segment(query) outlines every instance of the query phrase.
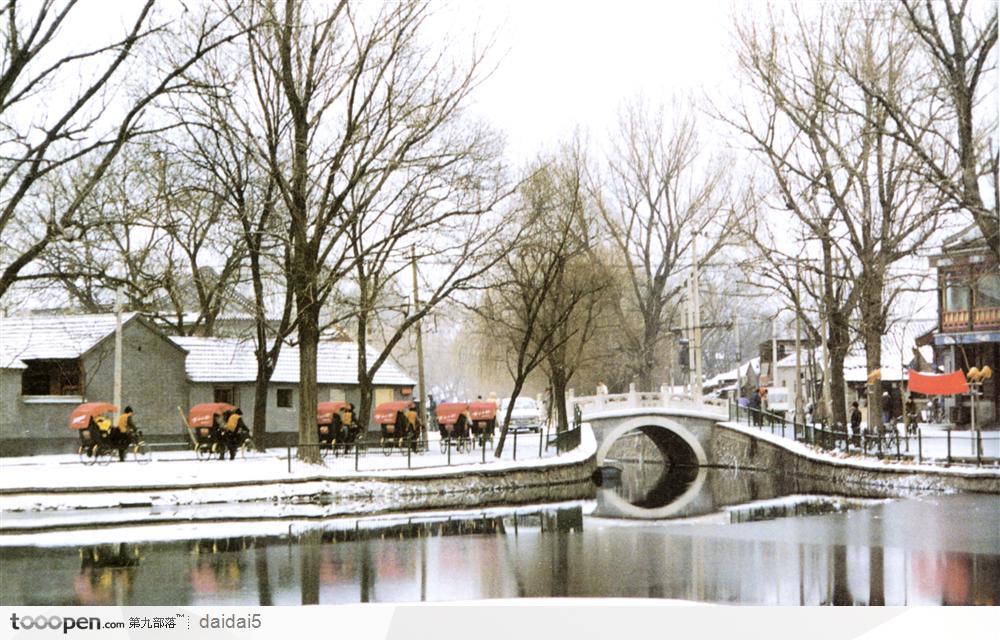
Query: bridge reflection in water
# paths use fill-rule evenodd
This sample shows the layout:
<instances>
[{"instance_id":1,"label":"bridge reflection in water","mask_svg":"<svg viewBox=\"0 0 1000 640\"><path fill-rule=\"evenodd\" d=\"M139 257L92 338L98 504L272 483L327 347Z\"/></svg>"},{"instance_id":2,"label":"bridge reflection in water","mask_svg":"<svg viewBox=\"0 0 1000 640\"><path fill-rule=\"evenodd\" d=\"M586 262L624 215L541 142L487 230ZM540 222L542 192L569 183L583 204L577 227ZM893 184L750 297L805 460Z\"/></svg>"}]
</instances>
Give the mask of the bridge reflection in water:
<instances>
[{"instance_id":1,"label":"bridge reflection in water","mask_svg":"<svg viewBox=\"0 0 1000 640\"><path fill-rule=\"evenodd\" d=\"M291 605L321 603L439 601L518 597L648 597L759 604L996 604L1000 598L1000 519L993 496L958 495L894 501L847 499L803 495L803 486L765 474L702 470L700 493L688 503L705 511L696 517L654 521L595 518L608 491L639 508L662 509L671 498L687 496L692 480L690 471L662 472L644 460L643 465L624 463L623 485L615 490L602 488L597 501L473 512L296 523L278 534L274 523L218 524L247 535L208 535L213 525L205 525L194 540L166 525L157 532L158 541L121 543L129 530L87 531L89 541L106 536L107 543L50 547L6 546L0 549L0 603L7 605L57 604L194 605L227 604Z\"/></svg>"}]
</instances>

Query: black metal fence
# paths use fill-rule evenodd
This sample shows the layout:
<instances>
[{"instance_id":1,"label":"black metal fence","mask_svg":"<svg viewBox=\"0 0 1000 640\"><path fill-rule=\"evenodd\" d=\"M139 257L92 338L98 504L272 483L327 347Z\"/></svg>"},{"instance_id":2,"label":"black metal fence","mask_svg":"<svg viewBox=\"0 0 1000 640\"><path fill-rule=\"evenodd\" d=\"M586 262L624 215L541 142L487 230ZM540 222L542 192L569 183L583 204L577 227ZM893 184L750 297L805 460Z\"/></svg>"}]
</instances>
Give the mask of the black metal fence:
<instances>
[{"instance_id":1,"label":"black metal fence","mask_svg":"<svg viewBox=\"0 0 1000 640\"><path fill-rule=\"evenodd\" d=\"M361 437L356 442L339 444L285 445L288 473L292 472L294 459L299 449L308 448L318 449L322 463L332 466L341 460L350 460L355 471L380 471L384 470L425 468L458 464L483 464L495 460L494 451L500 434L491 439L455 438L429 441L418 438L396 439L384 442L379 439ZM519 456L523 459L537 454L537 458L542 458L548 449L554 447L557 456L580 445L580 428L576 427L546 439L544 431L522 433L512 430L508 432L503 459L517 460ZM402 461L405 456L405 467Z\"/></svg>"},{"instance_id":2,"label":"black metal fence","mask_svg":"<svg viewBox=\"0 0 1000 640\"><path fill-rule=\"evenodd\" d=\"M800 423L767 411L743 406L729 402L729 420L785 438L811 445L824 450L861 454L891 460L912 460L919 463L972 464L979 466L1000 464L1000 433L994 432L946 430L925 434L920 428L900 431L896 424L886 424L882 432L860 431L855 433L843 425L829 425Z\"/></svg>"}]
</instances>

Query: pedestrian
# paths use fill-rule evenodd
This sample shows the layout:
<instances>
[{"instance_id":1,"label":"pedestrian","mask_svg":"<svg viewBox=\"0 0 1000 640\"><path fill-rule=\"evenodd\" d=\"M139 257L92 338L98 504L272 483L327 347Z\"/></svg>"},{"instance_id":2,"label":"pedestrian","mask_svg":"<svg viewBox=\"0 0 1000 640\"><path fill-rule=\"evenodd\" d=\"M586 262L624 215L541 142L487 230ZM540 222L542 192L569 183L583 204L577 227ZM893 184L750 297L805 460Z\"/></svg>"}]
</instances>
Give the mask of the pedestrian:
<instances>
[{"instance_id":1,"label":"pedestrian","mask_svg":"<svg viewBox=\"0 0 1000 640\"><path fill-rule=\"evenodd\" d=\"M760 413L761 407L761 397L760 390L755 388L752 392L749 401L749 409L752 417L752 421L755 426L760 426L761 422L761 417Z\"/></svg>"},{"instance_id":2,"label":"pedestrian","mask_svg":"<svg viewBox=\"0 0 1000 640\"><path fill-rule=\"evenodd\" d=\"M905 404L904 411L906 426L906 432L909 434L915 434L917 429L917 424L919 420L919 414L916 403L912 395L909 395Z\"/></svg>"},{"instance_id":3,"label":"pedestrian","mask_svg":"<svg viewBox=\"0 0 1000 640\"><path fill-rule=\"evenodd\" d=\"M852 438L856 446L860 445L860 433L862 417L858 402L852 402L852 408L850 416L850 423Z\"/></svg>"}]
</instances>

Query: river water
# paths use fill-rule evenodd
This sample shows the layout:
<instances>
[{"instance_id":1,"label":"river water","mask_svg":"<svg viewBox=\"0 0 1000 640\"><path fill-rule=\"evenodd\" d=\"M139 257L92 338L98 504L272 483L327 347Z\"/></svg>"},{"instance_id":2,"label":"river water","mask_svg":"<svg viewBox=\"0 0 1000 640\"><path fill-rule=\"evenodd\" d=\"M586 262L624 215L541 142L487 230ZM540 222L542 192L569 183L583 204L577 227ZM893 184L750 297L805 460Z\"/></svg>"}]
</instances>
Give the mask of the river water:
<instances>
[{"instance_id":1,"label":"river water","mask_svg":"<svg viewBox=\"0 0 1000 640\"><path fill-rule=\"evenodd\" d=\"M920 495L903 499L853 498L803 493L800 486L763 474L717 470L670 470L658 465L624 465L621 481L602 484L593 500L483 510L289 522L272 521L161 526L151 529L70 530L37 544L22 535L14 545L0 538L0 605L112 604L143 605L278 604L439 601L526 597L616 597L669 598L720 603L771 604L998 604L1000 597L1000 503L994 495ZM656 515L683 501L670 518ZM622 518L621 510L639 510Z\"/></svg>"}]
</instances>

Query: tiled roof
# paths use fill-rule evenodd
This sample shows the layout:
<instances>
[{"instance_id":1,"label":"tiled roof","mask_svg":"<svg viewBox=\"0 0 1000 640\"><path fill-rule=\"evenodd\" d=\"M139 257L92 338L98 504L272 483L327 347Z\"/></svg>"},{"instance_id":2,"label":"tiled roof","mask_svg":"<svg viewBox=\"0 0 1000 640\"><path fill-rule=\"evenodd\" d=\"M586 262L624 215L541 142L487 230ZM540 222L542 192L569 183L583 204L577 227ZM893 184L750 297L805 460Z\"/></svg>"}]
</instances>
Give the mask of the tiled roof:
<instances>
[{"instance_id":1,"label":"tiled roof","mask_svg":"<svg viewBox=\"0 0 1000 640\"><path fill-rule=\"evenodd\" d=\"M223 338L188 337L170 337L174 342L189 352L186 362L187 375L192 382L251 382L256 379L257 369L253 343L249 341ZM318 384L358 384L357 369L357 345L353 342L321 342L318 348L317 379ZM272 380L277 383L299 383L299 348L285 345L281 350ZM412 386L416 383L389 358L374 376L374 384L386 386ZM377 355L371 348L367 352L369 361L373 361Z\"/></svg>"},{"instance_id":2,"label":"tiled roof","mask_svg":"<svg viewBox=\"0 0 1000 640\"><path fill-rule=\"evenodd\" d=\"M86 314L81 315L20 316L0 318L0 368L25 368L24 360L39 359L66 359L79 357L116 330L116 314ZM123 317L123 324L135 317L136 313L125 313Z\"/></svg>"}]
</instances>

